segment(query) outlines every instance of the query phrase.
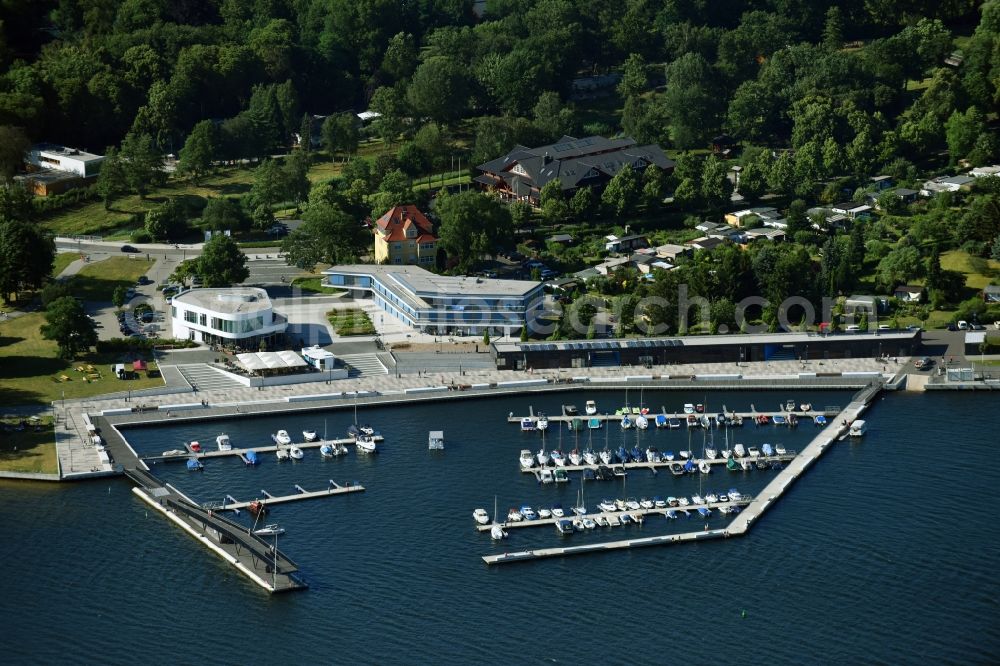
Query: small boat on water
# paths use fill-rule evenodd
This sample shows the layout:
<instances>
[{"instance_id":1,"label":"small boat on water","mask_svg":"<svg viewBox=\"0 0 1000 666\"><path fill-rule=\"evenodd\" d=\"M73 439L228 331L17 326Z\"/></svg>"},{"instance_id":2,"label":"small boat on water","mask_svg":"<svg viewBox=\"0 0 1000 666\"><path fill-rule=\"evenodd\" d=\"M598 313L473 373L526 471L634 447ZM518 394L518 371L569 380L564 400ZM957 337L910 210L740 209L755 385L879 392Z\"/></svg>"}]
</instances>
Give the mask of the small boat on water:
<instances>
[{"instance_id":1,"label":"small boat on water","mask_svg":"<svg viewBox=\"0 0 1000 666\"><path fill-rule=\"evenodd\" d=\"M767 443L761 444L761 451L764 456L774 456L774 449L771 444Z\"/></svg>"},{"instance_id":2,"label":"small boat on water","mask_svg":"<svg viewBox=\"0 0 1000 666\"><path fill-rule=\"evenodd\" d=\"M673 451L666 451L662 456L664 460L668 461L672 461L675 459L675 455Z\"/></svg>"},{"instance_id":3,"label":"small boat on water","mask_svg":"<svg viewBox=\"0 0 1000 666\"><path fill-rule=\"evenodd\" d=\"M356 446L359 453L372 454L377 452L376 442L371 434L361 433L355 441Z\"/></svg>"},{"instance_id":4,"label":"small boat on water","mask_svg":"<svg viewBox=\"0 0 1000 666\"><path fill-rule=\"evenodd\" d=\"M539 473L539 482L543 484L549 484L554 482L554 474L552 468L542 468Z\"/></svg>"},{"instance_id":5,"label":"small boat on water","mask_svg":"<svg viewBox=\"0 0 1000 666\"><path fill-rule=\"evenodd\" d=\"M602 421L597 417L589 419L588 424L589 429L593 430L602 428Z\"/></svg>"},{"instance_id":6,"label":"small boat on water","mask_svg":"<svg viewBox=\"0 0 1000 666\"><path fill-rule=\"evenodd\" d=\"M565 415L570 416L575 416L579 414L578 410L575 405L563 405L563 411Z\"/></svg>"},{"instance_id":7,"label":"small boat on water","mask_svg":"<svg viewBox=\"0 0 1000 666\"><path fill-rule=\"evenodd\" d=\"M277 536L285 533L285 529L276 524L268 524L261 528L253 530L253 534L260 537L271 536Z\"/></svg>"},{"instance_id":8,"label":"small boat on water","mask_svg":"<svg viewBox=\"0 0 1000 666\"><path fill-rule=\"evenodd\" d=\"M482 508L476 508L473 513L473 517L476 523L483 525L488 524L490 520L489 516L486 510Z\"/></svg>"},{"instance_id":9,"label":"small boat on water","mask_svg":"<svg viewBox=\"0 0 1000 666\"><path fill-rule=\"evenodd\" d=\"M187 455L188 451L180 449L175 449L171 450L164 451L161 455L164 457L174 457Z\"/></svg>"},{"instance_id":10,"label":"small boat on water","mask_svg":"<svg viewBox=\"0 0 1000 666\"><path fill-rule=\"evenodd\" d=\"M711 515L711 511L712 510L707 507L698 507L698 512L703 518L707 518Z\"/></svg>"},{"instance_id":11,"label":"small boat on water","mask_svg":"<svg viewBox=\"0 0 1000 666\"><path fill-rule=\"evenodd\" d=\"M549 454L544 450L544 442L542 448L537 452L536 457L539 466L544 467L549 464L550 458Z\"/></svg>"},{"instance_id":12,"label":"small boat on water","mask_svg":"<svg viewBox=\"0 0 1000 666\"><path fill-rule=\"evenodd\" d=\"M693 414L689 414L687 418L687 427L690 428L698 427L701 424L697 416Z\"/></svg>"},{"instance_id":13,"label":"small boat on water","mask_svg":"<svg viewBox=\"0 0 1000 666\"><path fill-rule=\"evenodd\" d=\"M202 452L202 447L198 441L191 441L188 445L189 450L194 453L198 453Z\"/></svg>"},{"instance_id":14,"label":"small boat on water","mask_svg":"<svg viewBox=\"0 0 1000 666\"><path fill-rule=\"evenodd\" d=\"M258 499L254 499L247 507L247 509L251 515L258 516L266 515L267 509L264 503Z\"/></svg>"},{"instance_id":15,"label":"small boat on water","mask_svg":"<svg viewBox=\"0 0 1000 666\"><path fill-rule=\"evenodd\" d=\"M710 493L705 496L706 503L717 503L719 500L718 496L714 493Z\"/></svg>"},{"instance_id":16,"label":"small boat on water","mask_svg":"<svg viewBox=\"0 0 1000 666\"><path fill-rule=\"evenodd\" d=\"M521 522L524 518L518 509L514 508L511 508L508 514L507 518L507 522Z\"/></svg>"},{"instance_id":17,"label":"small boat on water","mask_svg":"<svg viewBox=\"0 0 1000 666\"><path fill-rule=\"evenodd\" d=\"M223 433L216 437L217 447L219 451L232 451L232 445L230 439L228 435Z\"/></svg>"},{"instance_id":18,"label":"small boat on water","mask_svg":"<svg viewBox=\"0 0 1000 666\"><path fill-rule=\"evenodd\" d=\"M520 458L519 458L521 469L529 469L535 466L535 457L531 450L527 449L523 449L520 453Z\"/></svg>"},{"instance_id":19,"label":"small boat on water","mask_svg":"<svg viewBox=\"0 0 1000 666\"><path fill-rule=\"evenodd\" d=\"M588 465L597 465L599 460L598 456L599 455L592 450L588 448L583 454L584 462Z\"/></svg>"},{"instance_id":20,"label":"small boat on water","mask_svg":"<svg viewBox=\"0 0 1000 666\"><path fill-rule=\"evenodd\" d=\"M568 519L564 519L556 522L555 526L558 532L562 534L567 534L572 533L574 529L572 521Z\"/></svg>"},{"instance_id":21,"label":"small boat on water","mask_svg":"<svg viewBox=\"0 0 1000 666\"><path fill-rule=\"evenodd\" d=\"M550 454L551 461L558 467L564 467L566 463L566 459L560 450L555 449Z\"/></svg>"},{"instance_id":22,"label":"small boat on water","mask_svg":"<svg viewBox=\"0 0 1000 666\"><path fill-rule=\"evenodd\" d=\"M317 432L314 430L303 430L302 433L305 442L315 442L318 438Z\"/></svg>"},{"instance_id":23,"label":"small boat on water","mask_svg":"<svg viewBox=\"0 0 1000 666\"><path fill-rule=\"evenodd\" d=\"M738 458L742 458L742 457L746 456L746 447L742 444L735 444L733 450L733 455Z\"/></svg>"},{"instance_id":24,"label":"small boat on water","mask_svg":"<svg viewBox=\"0 0 1000 666\"><path fill-rule=\"evenodd\" d=\"M525 417L521 419L520 426L522 431L536 431L536 424L535 420L529 417Z\"/></svg>"},{"instance_id":25,"label":"small boat on water","mask_svg":"<svg viewBox=\"0 0 1000 666\"><path fill-rule=\"evenodd\" d=\"M731 457L727 461L726 466L727 470L731 471L735 471L739 468L739 464L736 458Z\"/></svg>"},{"instance_id":26,"label":"small boat on water","mask_svg":"<svg viewBox=\"0 0 1000 666\"><path fill-rule=\"evenodd\" d=\"M595 400L587 400L585 404L585 413L588 415L593 415L597 414L597 408Z\"/></svg>"},{"instance_id":27,"label":"small boat on water","mask_svg":"<svg viewBox=\"0 0 1000 666\"><path fill-rule=\"evenodd\" d=\"M802 403L799 407L799 411L804 412L808 412L812 410L812 406L811 403Z\"/></svg>"},{"instance_id":28,"label":"small boat on water","mask_svg":"<svg viewBox=\"0 0 1000 666\"><path fill-rule=\"evenodd\" d=\"M347 453L347 448L343 444L335 443L328 443L321 444L320 451L321 456L325 458L336 457Z\"/></svg>"},{"instance_id":29,"label":"small boat on water","mask_svg":"<svg viewBox=\"0 0 1000 666\"><path fill-rule=\"evenodd\" d=\"M718 457L718 452L713 448L710 447L705 449L705 454L708 459L714 459Z\"/></svg>"},{"instance_id":30,"label":"small boat on water","mask_svg":"<svg viewBox=\"0 0 1000 666\"><path fill-rule=\"evenodd\" d=\"M597 525L594 519L586 516L581 519L585 529L595 529Z\"/></svg>"},{"instance_id":31,"label":"small boat on water","mask_svg":"<svg viewBox=\"0 0 1000 666\"><path fill-rule=\"evenodd\" d=\"M628 415L622 417L620 425L623 430L627 430L633 428L633 422Z\"/></svg>"},{"instance_id":32,"label":"small boat on water","mask_svg":"<svg viewBox=\"0 0 1000 666\"><path fill-rule=\"evenodd\" d=\"M788 399L785 404L784 411L791 412L795 411L796 407L796 401L792 399Z\"/></svg>"},{"instance_id":33,"label":"small boat on water","mask_svg":"<svg viewBox=\"0 0 1000 666\"><path fill-rule=\"evenodd\" d=\"M644 430L648 428L648 419L644 416L640 414L640 415L636 417L635 422L636 427L641 430Z\"/></svg>"},{"instance_id":34,"label":"small boat on water","mask_svg":"<svg viewBox=\"0 0 1000 666\"><path fill-rule=\"evenodd\" d=\"M695 412L699 414L703 413L705 408L703 404L699 403L695 405Z\"/></svg>"},{"instance_id":35,"label":"small boat on water","mask_svg":"<svg viewBox=\"0 0 1000 666\"><path fill-rule=\"evenodd\" d=\"M568 483L570 480L568 473L564 468L556 468L554 471L554 481L557 483Z\"/></svg>"},{"instance_id":36,"label":"small boat on water","mask_svg":"<svg viewBox=\"0 0 1000 666\"><path fill-rule=\"evenodd\" d=\"M819 427L826 426L828 422L825 415L816 415L813 417L814 425Z\"/></svg>"},{"instance_id":37,"label":"small boat on water","mask_svg":"<svg viewBox=\"0 0 1000 666\"><path fill-rule=\"evenodd\" d=\"M289 459L290 457L288 450L284 448L276 448L276 456L279 461L284 461Z\"/></svg>"},{"instance_id":38,"label":"small boat on water","mask_svg":"<svg viewBox=\"0 0 1000 666\"><path fill-rule=\"evenodd\" d=\"M538 518L537 514L533 508L527 505L525 505L520 508L520 512L524 519L530 521L537 520Z\"/></svg>"},{"instance_id":39,"label":"small boat on water","mask_svg":"<svg viewBox=\"0 0 1000 666\"><path fill-rule=\"evenodd\" d=\"M548 519L552 518L552 514L551 510L541 506L538 510L538 514L540 519Z\"/></svg>"},{"instance_id":40,"label":"small boat on water","mask_svg":"<svg viewBox=\"0 0 1000 666\"><path fill-rule=\"evenodd\" d=\"M690 403L685 403L683 407L683 412L686 414L691 415L695 413L695 408L694 404Z\"/></svg>"},{"instance_id":41,"label":"small boat on water","mask_svg":"<svg viewBox=\"0 0 1000 666\"><path fill-rule=\"evenodd\" d=\"M429 431L428 442L428 450L444 450L444 438L443 431Z\"/></svg>"},{"instance_id":42,"label":"small boat on water","mask_svg":"<svg viewBox=\"0 0 1000 666\"><path fill-rule=\"evenodd\" d=\"M740 466L743 471L749 471L753 469L753 465L752 461L748 458L744 458L740 460Z\"/></svg>"},{"instance_id":43,"label":"small boat on water","mask_svg":"<svg viewBox=\"0 0 1000 666\"><path fill-rule=\"evenodd\" d=\"M569 464L576 466L581 465L584 459L578 449L574 448L568 455Z\"/></svg>"},{"instance_id":44,"label":"small boat on water","mask_svg":"<svg viewBox=\"0 0 1000 666\"><path fill-rule=\"evenodd\" d=\"M646 448L645 454L646 460L651 463L657 463L661 461L661 457L659 452L657 448L653 447Z\"/></svg>"},{"instance_id":45,"label":"small boat on water","mask_svg":"<svg viewBox=\"0 0 1000 666\"><path fill-rule=\"evenodd\" d=\"M784 446L780 445L776 445L774 449L775 453L782 456L787 454L787 450Z\"/></svg>"},{"instance_id":46,"label":"small boat on water","mask_svg":"<svg viewBox=\"0 0 1000 666\"><path fill-rule=\"evenodd\" d=\"M198 471L203 470L204 466L199 460L192 458L187 460L186 466L189 471Z\"/></svg>"},{"instance_id":47,"label":"small boat on water","mask_svg":"<svg viewBox=\"0 0 1000 666\"><path fill-rule=\"evenodd\" d=\"M274 442L282 446L286 446L291 444L291 439L289 435L286 430L278 430L276 434L272 435L272 438Z\"/></svg>"},{"instance_id":48,"label":"small boat on water","mask_svg":"<svg viewBox=\"0 0 1000 666\"><path fill-rule=\"evenodd\" d=\"M295 460L299 460L303 459L304 455L303 450L297 446L293 445L288 449L289 457Z\"/></svg>"},{"instance_id":49,"label":"small boat on water","mask_svg":"<svg viewBox=\"0 0 1000 666\"><path fill-rule=\"evenodd\" d=\"M852 422L850 426L849 433L850 437L862 437L867 431L867 425L865 421L859 419Z\"/></svg>"},{"instance_id":50,"label":"small boat on water","mask_svg":"<svg viewBox=\"0 0 1000 666\"><path fill-rule=\"evenodd\" d=\"M787 425L788 422L785 416L779 415L775 415L771 418L774 425Z\"/></svg>"},{"instance_id":51,"label":"small boat on water","mask_svg":"<svg viewBox=\"0 0 1000 666\"><path fill-rule=\"evenodd\" d=\"M754 446L750 446L747 450L747 455L752 459L757 459L760 455L760 450Z\"/></svg>"},{"instance_id":52,"label":"small boat on water","mask_svg":"<svg viewBox=\"0 0 1000 666\"><path fill-rule=\"evenodd\" d=\"M601 462L605 465L612 465L612 453L606 449L599 452L598 455Z\"/></svg>"},{"instance_id":53,"label":"small boat on water","mask_svg":"<svg viewBox=\"0 0 1000 666\"><path fill-rule=\"evenodd\" d=\"M257 453L253 450L247 450L243 453L243 457L245 464L250 465L254 465L258 464L258 457Z\"/></svg>"},{"instance_id":54,"label":"small boat on water","mask_svg":"<svg viewBox=\"0 0 1000 666\"><path fill-rule=\"evenodd\" d=\"M702 504L704 501L702 497L698 494L692 495L691 502L693 504Z\"/></svg>"},{"instance_id":55,"label":"small boat on water","mask_svg":"<svg viewBox=\"0 0 1000 666\"><path fill-rule=\"evenodd\" d=\"M491 538L495 541L499 541L507 538L508 534L499 524L494 523L491 528Z\"/></svg>"},{"instance_id":56,"label":"small boat on water","mask_svg":"<svg viewBox=\"0 0 1000 666\"><path fill-rule=\"evenodd\" d=\"M669 422L667 416L663 414L659 414L655 416L655 424L656 428L665 428L669 427Z\"/></svg>"},{"instance_id":57,"label":"small boat on water","mask_svg":"<svg viewBox=\"0 0 1000 666\"><path fill-rule=\"evenodd\" d=\"M701 460L698 466L701 473L706 474L711 473L711 464L705 460Z\"/></svg>"},{"instance_id":58,"label":"small boat on water","mask_svg":"<svg viewBox=\"0 0 1000 666\"><path fill-rule=\"evenodd\" d=\"M676 418L668 418L668 425L669 429L677 429L681 428L681 423L680 419Z\"/></svg>"}]
</instances>

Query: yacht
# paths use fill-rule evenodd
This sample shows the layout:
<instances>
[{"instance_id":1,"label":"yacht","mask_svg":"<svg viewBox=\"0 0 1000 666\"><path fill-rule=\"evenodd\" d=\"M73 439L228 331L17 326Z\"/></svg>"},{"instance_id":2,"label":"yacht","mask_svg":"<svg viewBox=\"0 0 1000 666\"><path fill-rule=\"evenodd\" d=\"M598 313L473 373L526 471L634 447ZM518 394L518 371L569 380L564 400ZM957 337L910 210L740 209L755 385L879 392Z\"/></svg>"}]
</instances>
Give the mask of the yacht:
<instances>
[{"instance_id":1,"label":"yacht","mask_svg":"<svg viewBox=\"0 0 1000 666\"><path fill-rule=\"evenodd\" d=\"M646 460L651 463L657 463L661 461L661 457L659 452L657 448L653 447L646 448L645 454Z\"/></svg>"},{"instance_id":2,"label":"yacht","mask_svg":"<svg viewBox=\"0 0 1000 666\"><path fill-rule=\"evenodd\" d=\"M754 446L750 446L747 450L747 453L750 458L755 459L760 456L760 452L758 448Z\"/></svg>"},{"instance_id":3,"label":"yacht","mask_svg":"<svg viewBox=\"0 0 1000 666\"><path fill-rule=\"evenodd\" d=\"M533 453L529 449L525 449L520 451L520 464L522 469L528 469L532 468L535 464L535 458Z\"/></svg>"},{"instance_id":4,"label":"yacht","mask_svg":"<svg viewBox=\"0 0 1000 666\"><path fill-rule=\"evenodd\" d=\"M561 504L558 503L552 506L551 512L552 516L556 518L562 518L565 516L565 512Z\"/></svg>"},{"instance_id":5,"label":"yacht","mask_svg":"<svg viewBox=\"0 0 1000 666\"><path fill-rule=\"evenodd\" d=\"M718 456L718 452L713 448L705 448L705 456L709 459L716 459Z\"/></svg>"},{"instance_id":6,"label":"yacht","mask_svg":"<svg viewBox=\"0 0 1000 666\"><path fill-rule=\"evenodd\" d=\"M691 502L694 504L701 504L705 501L703 499L700 495L696 494L691 497Z\"/></svg>"},{"instance_id":7,"label":"yacht","mask_svg":"<svg viewBox=\"0 0 1000 666\"><path fill-rule=\"evenodd\" d=\"M569 463L575 466L581 465L583 461L583 457L577 449L573 449L568 455Z\"/></svg>"},{"instance_id":8,"label":"yacht","mask_svg":"<svg viewBox=\"0 0 1000 666\"><path fill-rule=\"evenodd\" d=\"M636 417L635 422L636 427L641 430L644 430L648 428L648 419L644 416L640 414L640 415Z\"/></svg>"},{"instance_id":9,"label":"yacht","mask_svg":"<svg viewBox=\"0 0 1000 666\"><path fill-rule=\"evenodd\" d=\"M500 541L508 536L508 533L498 524L494 524L491 528L491 538L496 541Z\"/></svg>"},{"instance_id":10,"label":"yacht","mask_svg":"<svg viewBox=\"0 0 1000 666\"><path fill-rule=\"evenodd\" d=\"M548 419L546 415L540 412L536 424L536 429L543 431L547 429L549 425Z\"/></svg>"},{"instance_id":11,"label":"yacht","mask_svg":"<svg viewBox=\"0 0 1000 666\"><path fill-rule=\"evenodd\" d=\"M711 473L711 465L705 460L701 460L698 466L701 473L706 474Z\"/></svg>"},{"instance_id":12,"label":"yacht","mask_svg":"<svg viewBox=\"0 0 1000 666\"><path fill-rule=\"evenodd\" d=\"M276 448L276 458L280 461L288 460L290 456L288 450L284 448Z\"/></svg>"},{"instance_id":13,"label":"yacht","mask_svg":"<svg viewBox=\"0 0 1000 666\"><path fill-rule=\"evenodd\" d=\"M520 426L522 431L532 431L536 430L535 420L529 417L521 418Z\"/></svg>"},{"instance_id":14,"label":"yacht","mask_svg":"<svg viewBox=\"0 0 1000 666\"><path fill-rule=\"evenodd\" d=\"M315 442L318 438L317 432L314 430L303 430L302 433L305 442Z\"/></svg>"},{"instance_id":15,"label":"yacht","mask_svg":"<svg viewBox=\"0 0 1000 666\"><path fill-rule=\"evenodd\" d=\"M346 446L340 443L324 443L320 448L321 457L334 457L346 454L347 450Z\"/></svg>"},{"instance_id":16,"label":"yacht","mask_svg":"<svg viewBox=\"0 0 1000 666\"><path fill-rule=\"evenodd\" d=\"M608 465L612 464L612 454L609 450L605 449L605 450L600 451L598 455L600 460L604 465Z\"/></svg>"},{"instance_id":17,"label":"yacht","mask_svg":"<svg viewBox=\"0 0 1000 666\"><path fill-rule=\"evenodd\" d=\"M742 471L748 471L753 468L753 464L749 458L744 458L739 461Z\"/></svg>"},{"instance_id":18,"label":"yacht","mask_svg":"<svg viewBox=\"0 0 1000 666\"><path fill-rule=\"evenodd\" d=\"M253 530L254 535L263 537L264 536L277 536L285 533L285 529L276 524L268 524L263 527Z\"/></svg>"},{"instance_id":19,"label":"yacht","mask_svg":"<svg viewBox=\"0 0 1000 666\"><path fill-rule=\"evenodd\" d=\"M598 508L603 512L613 512L617 510L617 508L614 502L608 499L604 499L598 504Z\"/></svg>"},{"instance_id":20,"label":"yacht","mask_svg":"<svg viewBox=\"0 0 1000 666\"><path fill-rule=\"evenodd\" d=\"M633 424L632 420L626 414L621 420L620 424L622 429L627 430L632 428Z\"/></svg>"},{"instance_id":21,"label":"yacht","mask_svg":"<svg viewBox=\"0 0 1000 666\"><path fill-rule=\"evenodd\" d=\"M355 441L356 446L359 453L373 454L377 452L377 447L373 437L369 434L362 434L359 435Z\"/></svg>"},{"instance_id":22,"label":"yacht","mask_svg":"<svg viewBox=\"0 0 1000 666\"><path fill-rule=\"evenodd\" d=\"M777 455L779 455L783 456L787 454L787 449L782 445L776 445L774 450Z\"/></svg>"},{"instance_id":23,"label":"yacht","mask_svg":"<svg viewBox=\"0 0 1000 666\"><path fill-rule=\"evenodd\" d=\"M709 493L709 494L705 496L705 501L708 503L716 503L720 500L719 499L717 495L713 493Z\"/></svg>"},{"instance_id":24,"label":"yacht","mask_svg":"<svg viewBox=\"0 0 1000 666\"><path fill-rule=\"evenodd\" d=\"M303 459L304 455L302 449L297 446L292 445L288 450L289 457L295 460L299 460Z\"/></svg>"},{"instance_id":25,"label":"yacht","mask_svg":"<svg viewBox=\"0 0 1000 666\"><path fill-rule=\"evenodd\" d=\"M589 465L594 465L598 464L598 456L595 452L590 449L588 449L584 452L583 456L585 463Z\"/></svg>"},{"instance_id":26,"label":"yacht","mask_svg":"<svg viewBox=\"0 0 1000 666\"><path fill-rule=\"evenodd\" d=\"M507 518L507 522L521 522L524 518L518 509L514 508L511 508L508 514Z\"/></svg>"},{"instance_id":27,"label":"yacht","mask_svg":"<svg viewBox=\"0 0 1000 666\"><path fill-rule=\"evenodd\" d=\"M473 517L476 523L483 525L488 524L490 521L489 516L486 510L482 508L478 508L474 510Z\"/></svg>"},{"instance_id":28,"label":"yacht","mask_svg":"<svg viewBox=\"0 0 1000 666\"><path fill-rule=\"evenodd\" d=\"M543 484L549 484L554 482L554 474L552 468L542 468L539 473L539 482Z\"/></svg>"},{"instance_id":29,"label":"yacht","mask_svg":"<svg viewBox=\"0 0 1000 666\"><path fill-rule=\"evenodd\" d=\"M656 428L667 428L669 425L667 416L664 414L659 414L655 416L655 424Z\"/></svg>"},{"instance_id":30,"label":"yacht","mask_svg":"<svg viewBox=\"0 0 1000 666\"><path fill-rule=\"evenodd\" d=\"M675 459L675 455L673 451L667 451L663 454L662 458L667 461L672 461Z\"/></svg>"},{"instance_id":31,"label":"yacht","mask_svg":"<svg viewBox=\"0 0 1000 666\"><path fill-rule=\"evenodd\" d=\"M587 400L585 406L585 413L588 415L593 415L597 414L597 408L596 404L594 400Z\"/></svg>"},{"instance_id":32,"label":"yacht","mask_svg":"<svg viewBox=\"0 0 1000 666\"><path fill-rule=\"evenodd\" d=\"M216 436L217 447L219 451L232 451L232 445L229 436L224 433Z\"/></svg>"},{"instance_id":33,"label":"yacht","mask_svg":"<svg viewBox=\"0 0 1000 666\"><path fill-rule=\"evenodd\" d=\"M643 498L639 500L640 507L643 509L650 509L654 508L654 502L647 498Z\"/></svg>"},{"instance_id":34,"label":"yacht","mask_svg":"<svg viewBox=\"0 0 1000 666\"><path fill-rule=\"evenodd\" d=\"M592 529L596 528L597 524L592 518L588 517L583 517L582 520L585 529Z\"/></svg>"},{"instance_id":35,"label":"yacht","mask_svg":"<svg viewBox=\"0 0 1000 666\"><path fill-rule=\"evenodd\" d=\"M690 403L685 403L683 407L683 413L690 415L695 413L695 409L694 404Z\"/></svg>"},{"instance_id":36,"label":"yacht","mask_svg":"<svg viewBox=\"0 0 1000 666\"><path fill-rule=\"evenodd\" d=\"M852 437L861 437L865 434L867 430L867 426L865 420L856 420L851 423L849 431L849 435Z\"/></svg>"},{"instance_id":37,"label":"yacht","mask_svg":"<svg viewBox=\"0 0 1000 666\"><path fill-rule=\"evenodd\" d=\"M742 458L742 457L746 456L746 449L743 444L734 444L733 455L738 458Z\"/></svg>"},{"instance_id":38,"label":"yacht","mask_svg":"<svg viewBox=\"0 0 1000 666\"><path fill-rule=\"evenodd\" d=\"M549 454L545 451L543 443L543 448L540 449L536 455L536 458L539 465L543 467L549 464L550 458Z\"/></svg>"},{"instance_id":39,"label":"yacht","mask_svg":"<svg viewBox=\"0 0 1000 666\"><path fill-rule=\"evenodd\" d=\"M551 459L554 464L559 467L564 467L566 463L566 460L561 451L555 448L551 453Z\"/></svg>"},{"instance_id":40,"label":"yacht","mask_svg":"<svg viewBox=\"0 0 1000 666\"><path fill-rule=\"evenodd\" d=\"M538 516L534 509L527 505L525 505L520 508L520 512L524 519L530 521L537 520Z\"/></svg>"},{"instance_id":41,"label":"yacht","mask_svg":"<svg viewBox=\"0 0 1000 666\"><path fill-rule=\"evenodd\" d=\"M770 456L774 455L774 450L771 444L767 443L763 443L761 447L762 454L765 456Z\"/></svg>"},{"instance_id":42,"label":"yacht","mask_svg":"<svg viewBox=\"0 0 1000 666\"><path fill-rule=\"evenodd\" d=\"M552 511L547 508L542 507L538 509L538 514L540 519L549 519L553 517Z\"/></svg>"},{"instance_id":43,"label":"yacht","mask_svg":"<svg viewBox=\"0 0 1000 666\"><path fill-rule=\"evenodd\" d=\"M278 430L276 434L272 435L272 439L278 444L282 446L286 446L291 444L291 439L289 435L286 430Z\"/></svg>"}]
</instances>

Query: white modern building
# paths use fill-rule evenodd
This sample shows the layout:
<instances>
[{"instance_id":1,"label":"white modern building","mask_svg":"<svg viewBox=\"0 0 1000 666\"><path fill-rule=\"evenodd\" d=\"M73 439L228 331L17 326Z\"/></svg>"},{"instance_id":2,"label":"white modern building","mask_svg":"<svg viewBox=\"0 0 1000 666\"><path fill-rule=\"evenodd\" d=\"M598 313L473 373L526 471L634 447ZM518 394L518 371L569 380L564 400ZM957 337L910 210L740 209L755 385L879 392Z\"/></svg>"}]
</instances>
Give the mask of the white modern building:
<instances>
[{"instance_id":1,"label":"white modern building","mask_svg":"<svg viewBox=\"0 0 1000 666\"><path fill-rule=\"evenodd\" d=\"M287 319L275 313L266 291L259 288L238 287L194 289L180 293L171 300L172 333L174 338L191 340L204 343L238 347L245 349L259 349L262 342L268 348L273 348L278 338L283 335L287 327Z\"/></svg>"},{"instance_id":2,"label":"white modern building","mask_svg":"<svg viewBox=\"0 0 1000 666\"><path fill-rule=\"evenodd\" d=\"M399 265L341 265L325 270L328 286L346 290L356 297L371 298L381 310L417 330L429 333L459 335L478 335L487 330L492 334L516 335L524 325L531 326L541 312L543 289L541 282L438 275L417 266Z\"/></svg>"},{"instance_id":3,"label":"white modern building","mask_svg":"<svg viewBox=\"0 0 1000 666\"><path fill-rule=\"evenodd\" d=\"M27 154L26 159L28 163L40 169L49 169L74 174L80 177L87 178L97 175L105 157L84 151L53 144L39 144L32 147Z\"/></svg>"}]
</instances>

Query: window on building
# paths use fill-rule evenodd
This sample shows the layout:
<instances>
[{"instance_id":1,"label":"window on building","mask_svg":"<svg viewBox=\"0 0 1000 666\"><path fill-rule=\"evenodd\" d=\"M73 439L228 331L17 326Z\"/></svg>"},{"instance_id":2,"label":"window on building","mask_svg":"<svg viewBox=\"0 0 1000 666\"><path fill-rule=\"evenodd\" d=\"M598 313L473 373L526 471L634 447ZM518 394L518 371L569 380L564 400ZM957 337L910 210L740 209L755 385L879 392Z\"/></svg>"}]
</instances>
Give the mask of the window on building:
<instances>
[{"instance_id":1,"label":"window on building","mask_svg":"<svg viewBox=\"0 0 1000 666\"><path fill-rule=\"evenodd\" d=\"M189 323L197 323L197 313L193 311L184 311L184 320Z\"/></svg>"},{"instance_id":2,"label":"window on building","mask_svg":"<svg viewBox=\"0 0 1000 666\"><path fill-rule=\"evenodd\" d=\"M177 310L176 306L171 306L171 316L172 320L177 318Z\"/></svg>"},{"instance_id":3,"label":"window on building","mask_svg":"<svg viewBox=\"0 0 1000 666\"><path fill-rule=\"evenodd\" d=\"M200 314L199 317L199 324L202 326L207 326L207 315L205 314Z\"/></svg>"}]
</instances>

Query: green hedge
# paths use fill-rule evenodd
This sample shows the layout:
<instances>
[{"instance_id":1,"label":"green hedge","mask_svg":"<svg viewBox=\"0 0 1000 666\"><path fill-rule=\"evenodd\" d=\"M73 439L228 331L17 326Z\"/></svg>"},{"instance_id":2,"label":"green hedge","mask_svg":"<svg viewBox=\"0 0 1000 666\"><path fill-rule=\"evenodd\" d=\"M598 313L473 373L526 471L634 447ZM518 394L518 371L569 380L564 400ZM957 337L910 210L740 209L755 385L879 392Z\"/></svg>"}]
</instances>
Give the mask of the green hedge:
<instances>
[{"instance_id":1,"label":"green hedge","mask_svg":"<svg viewBox=\"0 0 1000 666\"><path fill-rule=\"evenodd\" d=\"M73 189L61 194L42 197L34 197L32 200L32 205L37 213L42 215L78 205L82 203L101 200L95 186L86 187Z\"/></svg>"},{"instance_id":2,"label":"green hedge","mask_svg":"<svg viewBox=\"0 0 1000 666\"><path fill-rule=\"evenodd\" d=\"M108 340L99 340L96 346L97 353L110 353L140 350L150 351L154 348L173 348L177 349L197 347L198 343L188 340L181 340L157 338L113 338Z\"/></svg>"}]
</instances>

